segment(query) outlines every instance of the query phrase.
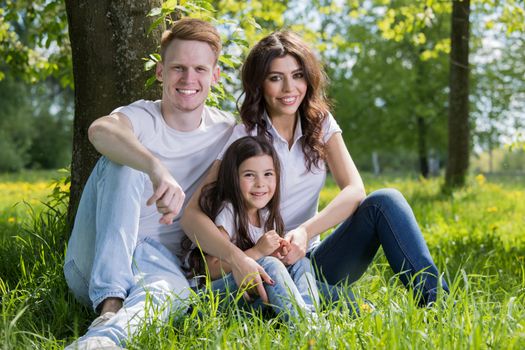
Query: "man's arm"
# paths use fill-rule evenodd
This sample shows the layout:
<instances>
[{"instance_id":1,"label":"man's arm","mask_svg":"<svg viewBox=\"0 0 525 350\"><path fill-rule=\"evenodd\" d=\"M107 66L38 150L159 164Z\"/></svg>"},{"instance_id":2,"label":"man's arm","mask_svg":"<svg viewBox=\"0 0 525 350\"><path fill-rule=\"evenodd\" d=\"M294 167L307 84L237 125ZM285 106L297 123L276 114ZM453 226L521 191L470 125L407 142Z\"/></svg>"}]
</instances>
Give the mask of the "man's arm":
<instances>
[{"instance_id":1,"label":"man's arm","mask_svg":"<svg viewBox=\"0 0 525 350\"><path fill-rule=\"evenodd\" d=\"M181 187L169 172L167 168L143 145L140 142L133 132L133 127L128 117L121 113L115 113L108 116L102 117L94 121L88 129L88 136L90 141L99 152L114 162L134 168L147 174L152 182L154 190L154 194L147 201L148 206L155 203L159 212L163 215L160 222L166 224L170 224L178 213L179 213L184 201L185 195Z\"/></svg>"}]
</instances>

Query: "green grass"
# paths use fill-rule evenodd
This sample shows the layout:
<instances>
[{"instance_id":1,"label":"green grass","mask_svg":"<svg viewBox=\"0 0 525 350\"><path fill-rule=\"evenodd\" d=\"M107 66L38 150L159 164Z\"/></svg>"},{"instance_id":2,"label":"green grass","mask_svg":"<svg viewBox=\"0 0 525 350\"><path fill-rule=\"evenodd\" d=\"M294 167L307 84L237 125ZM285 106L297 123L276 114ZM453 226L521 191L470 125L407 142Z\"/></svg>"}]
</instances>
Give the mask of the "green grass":
<instances>
[{"instance_id":1,"label":"green grass","mask_svg":"<svg viewBox=\"0 0 525 350\"><path fill-rule=\"evenodd\" d=\"M292 349L358 348L421 349L525 349L525 185L520 179L471 177L467 187L448 195L441 194L439 179L423 180L401 176L381 177L365 176L368 192L383 187L394 187L404 193L413 208L437 265L444 272L452 290L450 297L432 308L424 309L417 308L413 299L390 270L381 251L367 272L353 287L355 293L372 301L377 307L376 313L364 313L360 318L352 318L343 304L333 305L332 309L322 313L322 321L317 328L306 322L299 322L291 327L275 319L259 317L229 306L225 312L217 312L217 302L212 298L201 298L197 300L191 314L174 318L173 322L166 324L148 324L128 345L129 349L251 348ZM67 228L64 222L65 202L57 199L48 206L38 206L34 214L25 210L12 212L13 203L21 199L19 191L3 192L0 186L0 283L2 315L0 329L0 342L2 349L59 349L84 332L95 315L88 309L78 304L68 292L62 273ZM0 178L0 184L10 182L10 188L25 183L49 182L50 177L26 174L24 179ZM322 206L338 192L333 183L329 181L321 197ZM41 201L50 189L28 191ZM16 214L16 220L7 221Z\"/></svg>"}]
</instances>

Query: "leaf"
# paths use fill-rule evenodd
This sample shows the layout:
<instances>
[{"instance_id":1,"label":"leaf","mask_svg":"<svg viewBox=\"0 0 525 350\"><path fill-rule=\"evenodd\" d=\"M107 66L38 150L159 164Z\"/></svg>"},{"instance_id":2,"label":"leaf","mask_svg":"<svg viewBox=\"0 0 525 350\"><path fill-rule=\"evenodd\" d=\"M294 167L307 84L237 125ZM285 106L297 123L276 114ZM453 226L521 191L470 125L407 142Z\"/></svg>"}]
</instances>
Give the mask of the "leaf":
<instances>
[{"instance_id":1,"label":"leaf","mask_svg":"<svg viewBox=\"0 0 525 350\"><path fill-rule=\"evenodd\" d=\"M245 18L244 18L243 22L251 26L256 29L261 30L262 30L262 27L257 23L253 17L249 16Z\"/></svg>"},{"instance_id":2,"label":"leaf","mask_svg":"<svg viewBox=\"0 0 525 350\"><path fill-rule=\"evenodd\" d=\"M152 23L148 29L148 31L147 33L149 34L155 29L162 24L166 17L162 16L153 21Z\"/></svg>"},{"instance_id":3,"label":"leaf","mask_svg":"<svg viewBox=\"0 0 525 350\"><path fill-rule=\"evenodd\" d=\"M155 17L161 15L162 11L162 8L158 7L154 7L156 8L152 8L148 14L146 15L150 17Z\"/></svg>"},{"instance_id":4,"label":"leaf","mask_svg":"<svg viewBox=\"0 0 525 350\"><path fill-rule=\"evenodd\" d=\"M144 68L147 72L148 71L152 69L156 66L157 63L155 61L151 60L146 60L145 65L144 63Z\"/></svg>"},{"instance_id":5,"label":"leaf","mask_svg":"<svg viewBox=\"0 0 525 350\"><path fill-rule=\"evenodd\" d=\"M155 75L152 75L152 76L148 78L145 84L145 87L148 88L154 85L157 80Z\"/></svg>"},{"instance_id":6,"label":"leaf","mask_svg":"<svg viewBox=\"0 0 525 350\"><path fill-rule=\"evenodd\" d=\"M235 39L231 39L231 41L240 46L248 48L250 46L248 42L248 41L245 40L241 38L233 38Z\"/></svg>"}]
</instances>

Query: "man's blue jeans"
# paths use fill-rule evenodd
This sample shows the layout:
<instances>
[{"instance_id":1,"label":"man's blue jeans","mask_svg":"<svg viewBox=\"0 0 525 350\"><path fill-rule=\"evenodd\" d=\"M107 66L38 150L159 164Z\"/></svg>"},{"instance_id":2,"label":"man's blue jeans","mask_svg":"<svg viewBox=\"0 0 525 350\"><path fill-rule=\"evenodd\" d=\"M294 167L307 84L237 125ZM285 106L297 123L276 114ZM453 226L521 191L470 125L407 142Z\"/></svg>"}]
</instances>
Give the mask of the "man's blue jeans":
<instances>
[{"instance_id":1,"label":"man's blue jeans","mask_svg":"<svg viewBox=\"0 0 525 350\"><path fill-rule=\"evenodd\" d=\"M359 279L372 261L381 245L393 272L398 273L405 286L413 288L420 305L426 305L435 302L439 283L444 291L448 293L449 289L445 280L439 277L439 273L434 263L411 208L401 193L393 189L383 189L372 193L364 199L354 214L345 221L315 247L308 255L319 272L319 278L331 285L335 285L341 282L352 283Z\"/></svg>"},{"instance_id":2,"label":"man's blue jeans","mask_svg":"<svg viewBox=\"0 0 525 350\"><path fill-rule=\"evenodd\" d=\"M95 309L105 298L116 297L124 300L123 306L118 313L102 326L90 328L84 338L99 336L110 337L116 344L123 344L138 328L140 324L153 317L153 313L160 318L167 319L174 308L185 310L190 288L181 268L179 259L160 243L150 238L138 239L138 232L141 202L146 180L145 174L128 167L119 165L102 156L95 167L84 189L75 220L74 227L68 245L64 267L67 284L77 299Z\"/></svg>"}]
</instances>

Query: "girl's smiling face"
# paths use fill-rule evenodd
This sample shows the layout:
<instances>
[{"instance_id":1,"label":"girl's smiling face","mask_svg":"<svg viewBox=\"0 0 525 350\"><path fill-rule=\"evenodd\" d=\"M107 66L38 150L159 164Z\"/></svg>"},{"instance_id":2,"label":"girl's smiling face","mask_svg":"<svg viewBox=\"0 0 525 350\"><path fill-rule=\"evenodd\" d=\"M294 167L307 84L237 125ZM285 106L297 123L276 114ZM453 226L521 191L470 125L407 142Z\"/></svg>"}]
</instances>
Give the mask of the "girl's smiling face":
<instances>
[{"instance_id":1,"label":"girl's smiling face","mask_svg":"<svg viewBox=\"0 0 525 350\"><path fill-rule=\"evenodd\" d=\"M276 176L272 157L265 155L261 155L259 156L251 157L243 161L240 165L238 171L240 190L247 209L249 213L253 213L260 209L264 208L273 197L276 187Z\"/></svg>"}]
</instances>

